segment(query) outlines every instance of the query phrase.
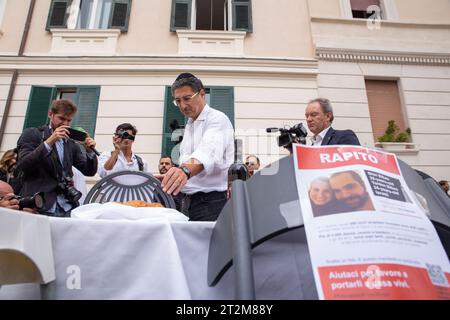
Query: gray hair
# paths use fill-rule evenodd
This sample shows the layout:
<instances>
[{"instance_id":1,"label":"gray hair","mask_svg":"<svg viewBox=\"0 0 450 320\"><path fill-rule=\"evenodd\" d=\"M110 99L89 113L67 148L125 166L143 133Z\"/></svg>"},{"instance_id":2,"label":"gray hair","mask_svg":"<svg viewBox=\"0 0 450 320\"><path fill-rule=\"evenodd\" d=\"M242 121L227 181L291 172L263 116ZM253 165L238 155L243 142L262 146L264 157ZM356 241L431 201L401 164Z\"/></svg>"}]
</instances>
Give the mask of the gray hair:
<instances>
[{"instance_id":1,"label":"gray hair","mask_svg":"<svg viewBox=\"0 0 450 320\"><path fill-rule=\"evenodd\" d=\"M310 100L308 103L308 105L318 102L321 107L322 112L327 113L331 113L331 117L330 121L331 123L334 119L333 109L331 103L329 99L323 98L315 98L317 99Z\"/></svg>"},{"instance_id":2,"label":"gray hair","mask_svg":"<svg viewBox=\"0 0 450 320\"><path fill-rule=\"evenodd\" d=\"M174 82L171 87L172 97L174 94L175 90L185 86L189 86L194 92L198 92L202 89L204 89L204 87L200 79L197 78L193 76L192 77L182 78Z\"/></svg>"}]
</instances>

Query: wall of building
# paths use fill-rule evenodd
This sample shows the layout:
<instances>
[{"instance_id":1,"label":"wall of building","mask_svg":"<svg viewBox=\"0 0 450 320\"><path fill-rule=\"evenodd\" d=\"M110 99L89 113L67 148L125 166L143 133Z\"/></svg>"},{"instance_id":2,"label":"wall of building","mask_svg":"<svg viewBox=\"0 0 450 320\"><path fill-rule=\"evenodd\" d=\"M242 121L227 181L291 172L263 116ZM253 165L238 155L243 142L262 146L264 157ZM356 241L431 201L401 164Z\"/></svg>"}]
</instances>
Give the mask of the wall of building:
<instances>
[{"instance_id":1,"label":"wall of building","mask_svg":"<svg viewBox=\"0 0 450 320\"><path fill-rule=\"evenodd\" d=\"M0 35L0 55L14 55L18 53L26 19L28 12L30 0L14 1L8 0L6 4L5 10L2 23L0 27L1 34Z\"/></svg>"},{"instance_id":2,"label":"wall of building","mask_svg":"<svg viewBox=\"0 0 450 320\"><path fill-rule=\"evenodd\" d=\"M341 0L308 0L308 4L310 9L310 15L313 17L317 17L338 18L342 18L342 15L340 3Z\"/></svg>"},{"instance_id":3,"label":"wall of building","mask_svg":"<svg viewBox=\"0 0 450 320\"><path fill-rule=\"evenodd\" d=\"M400 21L405 21L419 23L433 23L450 24L450 1L446 0L435 0L427 2L422 0L395 0L399 16Z\"/></svg>"},{"instance_id":4,"label":"wall of building","mask_svg":"<svg viewBox=\"0 0 450 320\"><path fill-rule=\"evenodd\" d=\"M257 0L252 6L253 33L248 33L244 41L244 56L287 58L313 57L313 50L310 36L298 36L303 34L310 35L308 6L306 1L279 0L276 5L270 0ZM149 0L133 0L132 5L128 32L120 34L116 55L121 56L150 55L155 56L178 55L178 38L175 32L170 32L171 1ZM50 51L52 39L51 33L45 30L50 4L50 0L44 0L37 2L32 22L29 39L26 49L26 55L46 55ZM270 15L266 13L276 10L277 14ZM8 23L13 24L10 20Z\"/></svg>"},{"instance_id":5,"label":"wall of building","mask_svg":"<svg viewBox=\"0 0 450 320\"><path fill-rule=\"evenodd\" d=\"M417 144L419 150L418 154L409 154L399 155L400 159L412 166L427 173L438 180L447 179L450 171L450 164L448 160L450 156L450 67L403 65L389 65L362 63L324 62L319 63L318 89L319 95L329 98L333 103L336 117L333 126L338 129L350 128L356 132L362 144L370 147L374 146L367 98L364 79L398 80L408 124L412 131L412 141Z\"/></svg>"}]
</instances>

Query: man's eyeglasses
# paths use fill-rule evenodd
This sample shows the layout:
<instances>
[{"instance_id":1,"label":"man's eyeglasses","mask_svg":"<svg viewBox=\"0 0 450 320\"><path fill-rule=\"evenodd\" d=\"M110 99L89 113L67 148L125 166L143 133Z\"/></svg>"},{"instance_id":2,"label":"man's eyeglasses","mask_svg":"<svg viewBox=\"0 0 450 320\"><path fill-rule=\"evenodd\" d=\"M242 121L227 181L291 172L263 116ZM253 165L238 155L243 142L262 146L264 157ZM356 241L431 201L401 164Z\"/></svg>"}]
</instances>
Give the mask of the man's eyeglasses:
<instances>
[{"instance_id":1,"label":"man's eyeglasses","mask_svg":"<svg viewBox=\"0 0 450 320\"><path fill-rule=\"evenodd\" d=\"M180 106L182 101L186 103L191 102L199 93L199 91L191 95L182 97L181 98L177 98L173 100L173 104L176 106Z\"/></svg>"},{"instance_id":2,"label":"man's eyeglasses","mask_svg":"<svg viewBox=\"0 0 450 320\"><path fill-rule=\"evenodd\" d=\"M246 166L251 165L255 165L258 163L252 162L245 162L245 165L248 165Z\"/></svg>"}]
</instances>

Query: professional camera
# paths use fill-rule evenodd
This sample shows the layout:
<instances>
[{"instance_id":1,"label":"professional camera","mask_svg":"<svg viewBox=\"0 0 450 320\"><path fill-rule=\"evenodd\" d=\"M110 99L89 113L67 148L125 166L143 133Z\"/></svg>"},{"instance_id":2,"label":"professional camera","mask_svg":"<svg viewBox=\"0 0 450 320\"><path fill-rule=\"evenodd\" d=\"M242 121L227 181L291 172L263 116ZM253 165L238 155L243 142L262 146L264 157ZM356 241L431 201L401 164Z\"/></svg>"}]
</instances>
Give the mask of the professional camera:
<instances>
[{"instance_id":1,"label":"professional camera","mask_svg":"<svg viewBox=\"0 0 450 320\"><path fill-rule=\"evenodd\" d=\"M39 192L30 197L24 197L18 196L14 197L19 201L19 210L23 210L25 208L36 209L40 210L44 208L45 201L44 194L43 192Z\"/></svg>"},{"instance_id":2,"label":"professional camera","mask_svg":"<svg viewBox=\"0 0 450 320\"><path fill-rule=\"evenodd\" d=\"M270 133L279 131L281 135L277 137L278 146L284 147L292 152L292 143L306 144L307 131L305 127L300 122L291 127L283 128L266 128L266 132Z\"/></svg>"},{"instance_id":3,"label":"professional camera","mask_svg":"<svg viewBox=\"0 0 450 320\"><path fill-rule=\"evenodd\" d=\"M68 202L74 205L78 205L78 200L82 197L82 193L73 186L74 185L72 177L66 176L62 179L64 180L58 184L58 188L59 188L61 194L63 194Z\"/></svg>"},{"instance_id":4,"label":"professional camera","mask_svg":"<svg viewBox=\"0 0 450 320\"><path fill-rule=\"evenodd\" d=\"M130 133L127 132L129 131L121 130L120 131L116 133L116 137L117 136L122 139L127 139L133 141L135 140L135 136L130 134Z\"/></svg>"}]
</instances>

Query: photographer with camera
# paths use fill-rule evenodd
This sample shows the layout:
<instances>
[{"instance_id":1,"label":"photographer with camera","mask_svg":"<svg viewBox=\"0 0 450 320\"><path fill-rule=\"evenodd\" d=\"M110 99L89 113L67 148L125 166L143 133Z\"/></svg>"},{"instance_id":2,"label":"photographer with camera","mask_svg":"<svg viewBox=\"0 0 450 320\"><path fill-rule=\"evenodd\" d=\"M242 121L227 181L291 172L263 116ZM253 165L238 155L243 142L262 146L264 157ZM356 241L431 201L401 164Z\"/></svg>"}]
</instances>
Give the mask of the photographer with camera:
<instances>
[{"instance_id":1,"label":"photographer with camera","mask_svg":"<svg viewBox=\"0 0 450 320\"><path fill-rule=\"evenodd\" d=\"M5 208L13 209L15 210L19 210L19 201L12 188L9 184L5 182L0 180L0 207Z\"/></svg>"},{"instance_id":2,"label":"photographer with camera","mask_svg":"<svg viewBox=\"0 0 450 320\"><path fill-rule=\"evenodd\" d=\"M121 123L116 129L112 138L113 142L114 150L106 151L99 156L98 174L102 178L110 174L115 172L127 170L149 172L148 163L131 151L136 137L137 131L136 127L129 123Z\"/></svg>"},{"instance_id":3,"label":"photographer with camera","mask_svg":"<svg viewBox=\"0 0 450 320\"><path fill-rule=\"evenodd\" d=\"M48 215L60 217L69 217L72 209L79 205L78 200L81 196L80 192L73 187L72 173L72 164L86 176L93 176L97 171L97 159L94 150L96 142L87 135L82 144L86 150L86 154L82 153L78 143L69 138L69 126L77 111L77 107L70 100L54 100L48 115L50 123L42 127L25 129L18 141L18 155L17 170L22 171L22 182L23 186L20 195L26 197L34 196L38 192L44 192L45 203L40 212Z\"/></svg>"},{"instance_id":4,"label":"photographer with camera","mask_svg":"<svg viewBox=\"0 0 450 320\"><path fill-rule=\"evenodd\" d=\"M12 186L7 183L3 181L0 181L0 207L24 211L30 213L38 213L34 210L39 210L43 208L45 200L42 192L38 193L31 197L23 197L15 195Z\"/></svg>"},{"instance_id":5,"label":"photographer with camera","mask_svg":"<svg viewBox=\"0 0 450 320\"><path fill-rule=\"evenodd\" d=\"M331 127L331 125L334 119L333 110L330 102L328 99L318 98L310 101L308 104L305 111L305 116L309 130L313 133L313 137L311 138L313 146L334 145L361 145L355 133L351 130L336 130Z\"/></svg>"}]
</instances>

